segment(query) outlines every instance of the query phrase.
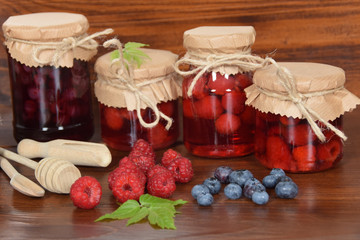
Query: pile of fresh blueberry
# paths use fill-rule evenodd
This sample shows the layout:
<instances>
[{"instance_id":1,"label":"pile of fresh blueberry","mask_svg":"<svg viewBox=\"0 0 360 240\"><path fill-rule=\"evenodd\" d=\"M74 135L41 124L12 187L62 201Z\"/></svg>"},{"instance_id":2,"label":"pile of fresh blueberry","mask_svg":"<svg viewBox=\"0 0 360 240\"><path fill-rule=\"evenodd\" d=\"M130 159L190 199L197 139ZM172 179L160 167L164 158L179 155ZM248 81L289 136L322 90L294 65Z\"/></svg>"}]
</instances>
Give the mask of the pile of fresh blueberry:
<instances>
[{"instance_id":1,"label":"pile of fresh blueberry","mask_svg":"<svg viewBox=\"0 0 360 240\"><path fill-rule=\"evenodd\" d=\"M232 199L239 199L243 195L257 204L262 205L267 203L269 199L269 196L265 188L275 188L276 195L280 198L290 199L295 198L298 193L298 188L291 178L287 176L283 170L278 168L275 168L271 170L270 174L264 177L261 183L258 179L254 178L252 173L248 170L244 169L238 170L233 170L227 166L220 166L215 170L214 177L207 178L202 184L195 185L192 189L191 194L197 201L200 206L211 206L214 200L212 195L220 193L221 184L227 184L224 189L224 192L227 198Z\"/></svg>"}]
</instances>

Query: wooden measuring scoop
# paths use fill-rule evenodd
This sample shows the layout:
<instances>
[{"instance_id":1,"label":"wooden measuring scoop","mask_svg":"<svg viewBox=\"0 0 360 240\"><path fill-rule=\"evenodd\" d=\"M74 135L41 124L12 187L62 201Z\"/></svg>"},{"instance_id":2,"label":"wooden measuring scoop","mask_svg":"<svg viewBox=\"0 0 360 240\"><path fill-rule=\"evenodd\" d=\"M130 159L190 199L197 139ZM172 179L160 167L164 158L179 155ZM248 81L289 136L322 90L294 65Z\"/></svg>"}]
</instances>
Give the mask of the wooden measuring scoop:
<instances>
[{"instance_id":1,"label":"wooden measuring scoop","mask_svg":"<svg viewBox=\"0 0 360 240\"><path fill-rule=\"evenodd\" d=\"M4 172L8 175L11 180L10 181L10 185L16 190L25 195L33 197L43 197L45 193L44 189L32 181L21 174L10 164L8 160L0 156L0 165Z\"/></svg>"},{"instance_id":2,"label":"wooden measuring scoop","mask_svg":"<svg viewBox=\"0 0 360 240\"><path fill-rule=\"evenodd\" d=\"M79 178L82 176L79 170L75 165L68 161L56 159L51 157L42 159L39 163L17 154L6 149L0 148L0 155L1 155L10 160L17 162L35 170L35 176L37 180L43 187L52 192L58 193L62 193L66 194L70 192L71 185Z\"/></svg>"},{"instance_id":3,"label":"wooden measuring scoop","mask_svg":"<svg viewBox=\"0 0 360 240\"><path fill-rule=\"evenodd\" d=\"M110 152L108 148L104 144L87 142L79 141L58 139L47 142L39 142L29 139L24 139L18 143L17 150L19 154L28 158L35 158L54 157L58 159L65 160L69 161L76 165L89 166L103 167L107 167L111 163L112 157Z\"/></svg>"}]
</instances>

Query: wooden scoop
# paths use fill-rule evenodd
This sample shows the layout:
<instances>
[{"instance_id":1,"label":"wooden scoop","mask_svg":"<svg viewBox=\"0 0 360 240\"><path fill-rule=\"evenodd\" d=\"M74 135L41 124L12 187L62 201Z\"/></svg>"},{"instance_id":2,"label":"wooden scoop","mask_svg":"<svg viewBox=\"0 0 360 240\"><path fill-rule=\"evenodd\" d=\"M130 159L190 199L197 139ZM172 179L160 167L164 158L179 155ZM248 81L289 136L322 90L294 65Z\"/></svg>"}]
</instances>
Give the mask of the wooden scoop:
<instances>
[{"instance_id":1,"label":"wooden scoop","mask_svg":"<svg viewBox=\"0 0 360 240\"><path fill-rule=\"evenodd\" d=\"M28 158L35 158L54 157L62 160L66 160L76 165L88 166L107 167L111 163L112 157L110 152L108 148L104 144L60 139L47 142L43 143L28 139L23 139L18 145L17 150L19 154Z\"/></svg>"},{"instance_id":2,"label":"wooden scoop","mask_svg":"<svg viewBox=\"0 0 360 240\"><path fill-rule=\"evenodd\" d=\"M2 157L0 157L0 165L4 172L8 175L11 180L10 181L10 185L16 190L25 195L33 197L43 197L45 193L44 189L32 181L21 174L10 164L8 160Z\"/></svg>"},{"instance_id":3,"label":"wooden scoop","mask_svg":"<svg viewBox=\"0 0 360 240\"><path fill-rule=\"evenodd\" d=\"M56 159L51 157L42 159L39 163L17 154L6 149L0 148L0 155L1 155L10 160L17 162L35 170L35 176L37 180L43 187L52 192L58 193L62 193L66 194L70 192L71 185L79 178L82 176L79 170L75 165L68 161Z\"/></svg>"}]
</instances>

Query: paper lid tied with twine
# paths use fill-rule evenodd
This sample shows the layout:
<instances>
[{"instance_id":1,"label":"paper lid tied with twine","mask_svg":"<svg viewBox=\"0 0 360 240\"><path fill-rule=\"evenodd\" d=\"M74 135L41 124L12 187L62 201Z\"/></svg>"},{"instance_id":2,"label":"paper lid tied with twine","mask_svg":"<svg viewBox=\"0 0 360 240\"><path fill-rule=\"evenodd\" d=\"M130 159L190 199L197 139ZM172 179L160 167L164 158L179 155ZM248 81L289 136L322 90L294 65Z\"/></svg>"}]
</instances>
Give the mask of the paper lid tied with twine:
<instances>
[{"instance_id":1,"label":"paper lid tied with twine","mask_svg":"<svg viewBox=\"0 0 360 240\"><path fill-rule=\"evenodd\" d=\"M181 84L181 80L174 70L173 65L179 56L169 51L145 48L141 50L150 57L150 60L146 61L138 68L133 69L130 73L131 77L126 77L126 74L122 74L123 66L120 62L113 63L110 52L98 58L95 64L95 68L98 78L95 84L95 94L99 102L107 106L122 108L126 108L130 111L137 110L138 108L143 109L149 107L156 111L159 111L155 105L161 102L165 102L178 99L182 95ZM162 117L167 117L160 113Z\"/></svg>"},{"instance_id":2,"label":"paper lid tied with twine","mask_svg":"<svg viewBox=\"0 0 360 240\"><path fill-rule=\"evenodd\" d=\"M88 36L86 33L89 27L89 24L86 17L80 14L57 12L46 12L42 13L37 13L14 16L9 17L3 24L2 27L5 39L5 44L11 57L28 66L35 67L47 65L65 67L72 67L74 59L87 61L96 55L98 45L94 38L99 36L108 34L113 31L110 29Z\"/></svg>"}]
</instances>

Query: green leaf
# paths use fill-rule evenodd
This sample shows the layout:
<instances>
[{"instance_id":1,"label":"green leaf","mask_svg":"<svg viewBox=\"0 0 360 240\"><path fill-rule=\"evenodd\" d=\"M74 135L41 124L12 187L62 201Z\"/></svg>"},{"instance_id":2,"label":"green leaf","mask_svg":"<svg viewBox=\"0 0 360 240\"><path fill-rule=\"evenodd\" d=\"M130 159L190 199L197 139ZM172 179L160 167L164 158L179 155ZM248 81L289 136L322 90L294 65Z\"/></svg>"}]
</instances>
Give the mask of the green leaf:
<instances>
[{"instance_id":1,"label":"green leaf","mask_svg":"<svg viewBox=\"0 0 360 240\"><path fill-rule=\"evenodd\" d=\"M130 218L136 215L140 210L140 204L135 200L128 200L118 208L118 209L111 213L110 214L106 214L102 216L95 220L95 222L100 221L106 219L123 219Z\"/></svg>"},{"instance_id":2,"label":"green leaf","mask_svg":"<svg viewBox=\"0 0 360 240\"><path fill-rule=\"evenodd\" d=\"M141 196L140 197L139 202L140 200L141 205L150 205L155 203L164 204L170 204L174 206L181 205L182 205L188 202L180 199L175 201L174 201L167 199L165 199L153 196L149 194L145 194Z\"/></svg>"},{"instance_id":3,"label":"green leaf","mask_svg":"<svg viewBox=\"0 0 360 240\"><path fill-rule=\"evenodd\" d=\"M132 224L136 223L140 221L146 217L147 217L149 213L149 209L145 207L142 207L137 213L137 214L132 217L128 220L127 225L128 226Z\"/></svg>"},{"instance_id":4,"label":"green leaf","mask_svg":"<svg viewBox=\"0 0 360 240\"><path fill-rule=\"evenodd\" d=\"M124 45L123 52L123 58L128 61L127 62L131 64L135 64L139 68L145 60L150 59L150 57L139 48L141 48L150 45L141 43L133 42L129 42ZM111 60L113 60L119 58L120 56L119 50L115 50L110 54Z\"/></svg>"},{"instance_id":5,"label":"green leaf","mask_svg":"<svg viewBox=\"0 0 360 240\"><path fill-rule=\"evenodd\" d=\"M176 229L174 222L174 218L175 212L174 207L170 204L154 204L150 207L149 212L148 219L151 224L156 225L163 229L165 228L170 229Z\"/></svg>"},{"instance_id":6,"label":"green leaf","mask_svg":"<svg viewBox=\"0 0 360 240\"><path fill-rule=\"evenodd\" d=\"M120 56L119 50L116 50L112 51L110 55L112 61L113 60L119 58Z\"/></svg>"}]
</instances>

